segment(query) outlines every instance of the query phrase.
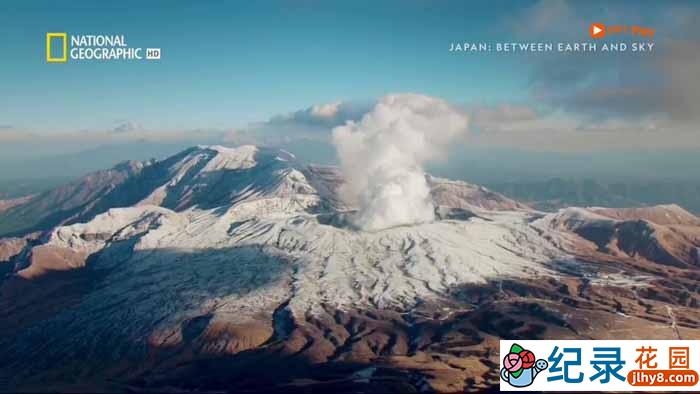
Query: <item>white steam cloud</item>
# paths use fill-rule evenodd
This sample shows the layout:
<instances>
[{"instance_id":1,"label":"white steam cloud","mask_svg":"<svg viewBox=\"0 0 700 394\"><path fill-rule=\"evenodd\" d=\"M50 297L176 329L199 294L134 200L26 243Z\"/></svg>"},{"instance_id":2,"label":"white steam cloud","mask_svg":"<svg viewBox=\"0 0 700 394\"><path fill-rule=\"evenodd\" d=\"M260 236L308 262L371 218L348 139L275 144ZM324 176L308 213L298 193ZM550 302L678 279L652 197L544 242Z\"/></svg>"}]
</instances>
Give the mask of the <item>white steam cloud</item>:
<instances>
[{"instance_id":1,"label":"white steam cloud","mask_svg":"<svg viewBox=\"0 0 700 394\"><path fill-rule=\"evenodd\" d=\"M434 210L423 166L427 162L445 157L450 144L467 132L468 121L467 116L444 100L416 94L391 94L380 99L373 109L358 122L351 122L333 129L333 140L347 181L341 193L352 203L359 205L359 212L355 224L365 230L376 230L398 225L429 221L434 220Z\"/></svg>"}]
</instances>

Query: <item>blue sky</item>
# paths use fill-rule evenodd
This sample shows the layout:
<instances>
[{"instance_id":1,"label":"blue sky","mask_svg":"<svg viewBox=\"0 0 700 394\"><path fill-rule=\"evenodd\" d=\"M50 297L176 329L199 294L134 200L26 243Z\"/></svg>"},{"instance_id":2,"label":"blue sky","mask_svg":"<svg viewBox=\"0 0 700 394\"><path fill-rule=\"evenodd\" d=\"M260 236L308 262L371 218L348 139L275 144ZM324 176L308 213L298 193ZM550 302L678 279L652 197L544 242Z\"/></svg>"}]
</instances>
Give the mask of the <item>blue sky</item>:
<instances>
[{"instance_id":1,"label":"blue sky","mask_svg":"<svg viewBox=\"0 0 700 394\"><path fill-rule=\"evenodd\" d=\"M47 176L47 167L73 175L110 166L121 160L163 157L193 144L235 144L251 142L287 148L306 160L332 163L335 151L330 141L331 129L368 111L375 100L389 93L411 92L443 98L467 111L471 126L467 139L455 144L446 174L477 179L563 174L621 176L694 177L700 158L700 27L700 2L689 0L651 1L492 0L466 1L434 0L327 1L313 0L221 1L10 1L3 2L0 20L0 177ZM593 22L656 28L654 54L455 54L448 51L452 42L588 42L588 26ZM45 33L65 31L70 34L123 34L131 47L161 47L161 61L45 63ZM633 41L630 37L609 37L600 42ZM324 108L337 110L332 117L318 117Z\"/></svg>"},{"instance_id":2,"label":"blue sky","mask_svg":"<svg viewBox=\"0 0 700 394\"><path fill-rule=\"evenodd\" d=\"M527 82L516 73L513 66L492 55L469 59L448 54L447 47L452 40L502 40L510 37L503 27L503 16L527 7L531 2L496 2L360 1L356 2L288 1L233 2L213 1L147 2L134 1L114 2L76 1L72 2L24 1L5 8L0 15L0 50L5 60L0 65L5 93L0 99L0 122L22 129L44 131L106 128L118 119L130 119L147 127L172 129L238 126L317 103L339 100L374 98L389 92L410 91L439 96L455 102L511 100L522 99ZM130 46L161 47L164 55L160 62L71 62L67 64L46 64L44 57L44 36L49 31L66 31L70 34L124 34Z\"/></svg>"},{"instance_id":3,"label":"blue sky","mask_svg":"<svg viewBox=\"0 0 700 394\"><path fill-rule=\"evenodd\" d=\"M700 3L693 1L457 1L333 1L287 0L251 2L235 1L67 1L5 1L0 18L0 72L4 94L0 97L0 156L18 152L10 146L14 140L37 145L48 154L59 146L86 147L120 138L155 138L143 131L178 133L178 139L196 140L202 136L186 134L193 130L246 130L249 136L308 137L308 116L316 104L370 102L388 93L411 92L440 97L468 110L473 130L468 144L479 149L492 147L564 152L569 151L699 149L700 74ZM447 51L452 42L504 42L587 41L590 22L646 26L657 29L654 54L455 54ZM72 34L123 34L130 46L162 48L161 61L75 62L48 65L45 61L45 33L57 31ZM609 37L598 43L633 39ZM312 135L329 136L328 127Z\"/></svg>"}]
</instances>

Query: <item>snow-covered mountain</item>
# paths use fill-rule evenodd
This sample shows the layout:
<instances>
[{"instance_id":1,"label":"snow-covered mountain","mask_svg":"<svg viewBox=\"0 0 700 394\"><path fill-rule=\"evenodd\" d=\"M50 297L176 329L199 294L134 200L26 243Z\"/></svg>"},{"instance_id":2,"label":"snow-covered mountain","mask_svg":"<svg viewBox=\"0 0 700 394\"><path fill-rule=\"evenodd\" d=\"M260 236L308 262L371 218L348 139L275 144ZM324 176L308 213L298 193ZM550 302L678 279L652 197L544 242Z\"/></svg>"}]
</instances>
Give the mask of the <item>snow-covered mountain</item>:
<instances>
[{"instance_id":1,"label":"snow-covered mountain","mask_svg":"<svg viewBox=\"0 0 700 394\"><path fill-rule=\"evenodd\" d=\"M305 196L317 194L308 183L299 166L293 163L294 157L286 152L247 146L242 146L234 149L217 146L191 148L162 161L132 162L122 163L112 169L88 175L70 184L33 197L21 204L13 206L0 213L3 219L0 225L0 235L15 235L33 231L46 231L60 224L88 220L112 207L122 207L152 204L178 211L184 210L196 205L201 208L218 207L241 200L265 195L283 197L293 194L305 201Z\"/></svg>"},{"instance_id":2,"label":"snow-covered mountain","mask_svg":"<svg viewBox=\"0 0 700 394\"><path fill-rule=\"evenodd\" d=\"M288 152L252 146L192 148L162 161L128 162L27 200L0 213L0 230L15 237L0 239L0 266L12 267L0 290L0 382L11 388L113 389L250 390L279 388L328 391L341 381L344 388L374 386L448 391L489 387L497 381L498 338L627 338L637 336L700 338L697 285L698 219L676 206L614 211L596 208L572 208L546 215L483 187L427 176L437 220L363 232L353 225L354 206L338 194L344 179L338 168L301 164ZM675 264L658 250L644 246L656 242Z\"/></svg>"}]
</instances>

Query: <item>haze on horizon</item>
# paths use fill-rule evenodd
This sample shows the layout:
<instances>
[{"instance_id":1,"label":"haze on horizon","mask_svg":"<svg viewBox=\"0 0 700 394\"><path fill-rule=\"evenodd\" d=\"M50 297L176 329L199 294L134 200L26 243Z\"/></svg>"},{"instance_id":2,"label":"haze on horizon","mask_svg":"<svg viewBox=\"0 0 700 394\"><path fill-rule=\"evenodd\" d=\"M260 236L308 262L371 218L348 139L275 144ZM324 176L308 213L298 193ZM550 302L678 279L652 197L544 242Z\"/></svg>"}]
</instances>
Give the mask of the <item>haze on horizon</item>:
<instances>
[{"instance_id":1,"label":"haze on horizon","mask_svg":"<svg viewBox=\"0 0 700 394\"><path fill-rule=\"evenodd\" d=\"M333 5L314 2L279 2L238 7L228 4L187 3L164 12L159 6L129 1L98 11L79 1L68 6L30 1L7 10L0 18L6 33L0 49L9 59L0 65L7 89L15 93L0 96L0 180L70 178L129 159L163 158L191 145L252 143L287 148L306 161L337 164L331 129L351 121L359 121L383 95L395 93L416 93L443 99L462 110L470 119L470 132L454 145L447 162L431 166L431 170L454 177L493 182L566 176L574 177L697 180L700 146L698 135L700 46L697 30L699 4L689 1L650 3L641 10L631 2L576 2L562 1L487 2L393 2ZM452 41L495 42L588 41L587 26L592 20L610 24L634 24L656 28L655 51L651 55L611 54L454 54L447 51ZM156 63L72 63L57 65L43 62L43 36L48 31L66 31L85 34L122 33L131 41L162 47L164 58ZM177 30L198 34L172 34L172 21L180 21Z\"/></svg>"}]
</instances>

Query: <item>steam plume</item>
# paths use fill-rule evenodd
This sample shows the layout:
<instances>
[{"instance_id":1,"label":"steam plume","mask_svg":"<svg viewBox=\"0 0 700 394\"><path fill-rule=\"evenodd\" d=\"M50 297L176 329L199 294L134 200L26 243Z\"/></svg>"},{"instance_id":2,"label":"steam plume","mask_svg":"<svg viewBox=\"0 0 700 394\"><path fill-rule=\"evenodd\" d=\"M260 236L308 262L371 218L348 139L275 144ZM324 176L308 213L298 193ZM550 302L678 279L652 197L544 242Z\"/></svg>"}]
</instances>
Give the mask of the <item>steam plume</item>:
<instances>
[{"instance_id":1,"label":"steam plume","mask_svg":"<svg viewBox=\"0 0 700 394\"><path fill-rule=\"evenodd\" d=\"M333 129L333 140L347 181L341 193L351 202L359 205L359 213L355 224L366 230L376 230L402 224L430 221L434 219L434 209L422 166L427 162L446 156L449 144L467 131L467 117L444 100L416 94L391 94L380 99L373 109L358 122L351 122Z\"/></svg>"}]
</instances>

